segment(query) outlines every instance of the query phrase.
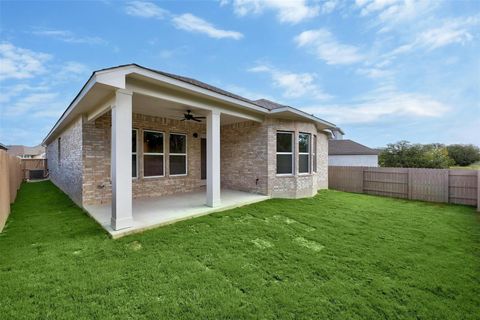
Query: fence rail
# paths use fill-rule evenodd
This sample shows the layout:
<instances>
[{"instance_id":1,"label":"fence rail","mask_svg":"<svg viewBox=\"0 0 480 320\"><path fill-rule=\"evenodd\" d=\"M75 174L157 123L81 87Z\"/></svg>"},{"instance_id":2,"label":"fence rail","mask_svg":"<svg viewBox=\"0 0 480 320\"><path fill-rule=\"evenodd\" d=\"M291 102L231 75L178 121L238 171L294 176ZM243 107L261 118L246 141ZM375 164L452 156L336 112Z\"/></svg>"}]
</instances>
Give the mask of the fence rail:
<instances>
[{"instance_id":1,"label":"fence rail","mask_svg":"<svg viewBox=\"0 0 480 320\"><path fill-rule=\"evenodd\" d=\"M4 150L0 150L0 232L2 231L10 212L10 204L14 202L19 188L23 179L23 172L21 160L18 157L10 156Z\"/></svg>"},{"instance_id":2,"label":"fence rail","mask_svg":"<svg viewBox=\"0 0 480 320\"><path fill-rule=\"evenodd\" d=\"M329 188L342 191L377 195L434 202L443 202L476 206L480 212L480 175L478 170L438 169L396 168L359 167L329 166Z\"/></svg>"}]
</instances>

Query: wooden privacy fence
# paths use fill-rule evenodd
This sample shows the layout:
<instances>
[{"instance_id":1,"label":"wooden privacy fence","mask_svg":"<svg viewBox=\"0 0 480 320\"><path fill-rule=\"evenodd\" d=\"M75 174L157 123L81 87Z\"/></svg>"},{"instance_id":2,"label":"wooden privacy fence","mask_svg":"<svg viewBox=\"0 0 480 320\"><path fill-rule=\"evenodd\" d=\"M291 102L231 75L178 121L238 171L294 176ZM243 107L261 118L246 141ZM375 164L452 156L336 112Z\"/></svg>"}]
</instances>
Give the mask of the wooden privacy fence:
<instances>
[{"instance_id":1,"label":"wooden privacy fence","mask_svg":"<svg viewBox=\"0 0 480 320\"><path fill-rule=\"evenodd\" d=\"M47 168L47 159L21 159L24 179L30 179L30 170L42 170L45 172Z\"/></svg>"},{"instance_id":2,"label":"wooden privacy fence","mask_svg":"<svg viewBox=\"0 0 480 320\"><path fill-rule=\"evenodd\" d=\"M10 156L4 150L0 150L0 232L2 231L10 212L10 204L14 202L19 188L23 179L23 171L21 161L18 157Z\"/></svg>"},{"instance_id":3,"label":"wooden privacy fence","mask_svg":"<svg viewBox=\"0 0 480 320\"><path fill-rule=\"evenodd\" d=\"M334 166L329 166L329 188L335 190L393 197L434 202L442 202L477 206L477 210L480 210L480 176L478 170L431 169L403 168L352 167Z\"/></svg>"}]
</instances>

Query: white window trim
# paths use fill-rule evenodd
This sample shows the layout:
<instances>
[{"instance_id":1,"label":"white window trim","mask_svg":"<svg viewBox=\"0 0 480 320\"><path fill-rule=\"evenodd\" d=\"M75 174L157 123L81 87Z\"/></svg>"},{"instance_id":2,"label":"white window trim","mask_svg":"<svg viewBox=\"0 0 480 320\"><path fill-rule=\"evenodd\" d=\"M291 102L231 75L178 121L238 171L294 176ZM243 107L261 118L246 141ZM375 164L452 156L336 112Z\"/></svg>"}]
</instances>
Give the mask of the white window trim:
<instances>
[{"instance_id":1,"label":"white window trim","mask_svg":"<svg viewBox=\"0 0 480 320\"><path fill-rule=\"evenodd\" d=\"M313 173L317 173L318 168L317 159L317 146L318 142L317 139L317 135L313 135L312 144L312 171Z\"/></svg>"},{"instance_id":2,"label":"white window trim","mask_svg":"<svg viewBox=\"0 0 480 320\"><path fill-rule=\"evenodd\" d=\"M169 132L169 150L168 148L169 153L168 157L169 161L169 176L174 177L188 176L188 138L187 134L171 132L170 134ZM170 174L170 156L185 156L185 173L183 174ZM170 153L170 136L172 135L180 135L185 136L185 153Z\"/></svg>"},{"instance_id":3,"label":"white window trim","mask_svg":"<svg viewBox=\"0 0 480 320\"><path fill-rule=\"evenodd\" d=\"M150 153L143 152L142 159L143 166L143 170L142 174L144 179L158 178L165 177L165 170L166 164L165 166L166 161L165 154L165 134L163 131L149 130L142 130L142 151L145 151L143 150L144 142L144 133L147 132L156 133L160 133L162 134L163 144L163 152L161 153L154 153L148 152ZM159 156L162 155L163 157L163 175L149 176L145 176L145 165L144 156L146 155L155 155Z\"/></svg>"},{"instance_id":4,"label":"white window trim","mask_svg":"<svg viewBox=\"0 0 480 320\"><path fill-rule=\"evenodd\" d=\"M308 135L309 139L308 144L308 151L306 152L300 152L300 146L299 146L298 147L299 152L298 153L298 159L299 157L298 164L299 162L298 171L298 175L307 175L311 174L311 167L312 163L311 158L311 142L312 144L311 134L309 133L303 132L299 132L297 143L299 144L300 140L300 135ZM308 157L308 166L307 164L308 171L306 172L300 172L300 156L303 155L307 155Z\"/></svg>"},{"instance_id":5,"label":"white window trim","mask_svg":"<svg viewBox=\"0 0 480 320\"><path fill-rule=\"evenodd\" d=\"M276 176L282 177L289 176L294 176L295 174L295 141L294 143L295 132L291 131L287 131L277 130L276 133L276 140L277 138L278 133L290 134L291 136L292 151L290 152L277 152L276 150L276 156L275 158L277 162L277 156L278 155L291 155L292 161L292 172L290 173L277 173L277 163L276 164Z\"/></svg>"},{"instance_id":6,"label":"white window trim","mask_svg":"<svg viewBox=\"0 0 480 320\"><path fill-rule=\"evenodd\" d=\"M139 175L139 155L138 150L139 146L138 142L139 138L139 130L137 129L133 129L131 130L136 132L136 147L135 152L132 152L132 155L136 155L136 176L132 176L133 181L134 180L138 179Z\"/></svg>"}]
</instances>

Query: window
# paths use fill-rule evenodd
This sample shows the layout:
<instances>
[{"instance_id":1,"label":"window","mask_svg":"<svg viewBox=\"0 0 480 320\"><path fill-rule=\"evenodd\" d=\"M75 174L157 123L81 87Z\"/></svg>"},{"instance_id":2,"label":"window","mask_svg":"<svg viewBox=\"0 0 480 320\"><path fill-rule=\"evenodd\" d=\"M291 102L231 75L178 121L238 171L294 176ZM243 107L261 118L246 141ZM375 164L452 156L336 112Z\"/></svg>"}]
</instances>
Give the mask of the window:
<instances>
[{"instance_id":1,"label":"window","mask_svg":"<svg viewBox=\"0 0 480 320\"><path fill-rule=\"evenodd\" d=\"M293 158L294 160L293 153L293 132L277 132L277 150L276 154L277 170L277 174L293 174Z\"/></svg>"},{"instance_id":2,"label":"window","mask_svg":"<svg viewBox=\"0 0 480 320\"><path fill-rule=\"evenodd\" d=\"M309 173L310 171L310 134L305 133L301 133L300 132L298 141L299 155L299 173Z\"/></svg>"},{"instance_id":3,"label":"window","mask_svg":"<svg viewBox=\"0 0 480 320\"><path fill-rule=\"evenodd\" d=\"M143 131L143 151L144 177L155 177L164 176L164 135L162 132L150 131Z\"/></svg>"},{"instance_id":4,"label":"window","mask_svg":"<svg viewBox=\"0 0 480 320\"><path fill-rule=\"evenodd\" d=\"M138 130L134 129L132 131L132 177L135 178L137 177L137 167L138 169L137 160L137 131Z\"/></svg>"},{"instance_id":5,"label":"window","mask_svg":"<svg viewBox=\"0 0 480 320\"><path fill-rule=\"evenodd\" d=\"M58 166L61 166L61 138L60 136L57 140L57 162Z\"/></svg>"},{"instance_id":6,"label":"window","mask_svg":"<svg viewBox=\"0 0 480 320\"><path fill-rule=\"evenodd\" d=\"M173 176L174 175L187 175L187 136L184 134L169 134L169 174Z\"/></svg>"},{"instance_id":7,"label":"window","mask_svg":"<svg viewBox=\"0 0 480 320\"><path fill-rule=\"evenodd\" d=\"M317 172L317 137L315 134L313 137L313 168L313 172Z\"/></svg>"}]
</instances>

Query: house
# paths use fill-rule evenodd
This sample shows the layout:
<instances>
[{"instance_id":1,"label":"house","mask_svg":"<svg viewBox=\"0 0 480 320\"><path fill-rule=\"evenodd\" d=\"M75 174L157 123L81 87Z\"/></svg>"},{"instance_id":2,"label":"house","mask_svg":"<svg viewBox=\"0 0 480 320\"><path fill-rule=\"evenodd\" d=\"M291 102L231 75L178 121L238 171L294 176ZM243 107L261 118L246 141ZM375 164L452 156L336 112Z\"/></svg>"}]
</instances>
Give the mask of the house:
<instances>
[{"instance_id":1,"label":"house","mask_svg":"<svg viewBox=\"0 0 480 320\"><path fill-rule=\"evenodd\" d=\"M18 157L22 159L45 159L46 157L46 151L44 146L40 145L31 147L20 145L10 145L9 144L7 153L10 155Z\"/></svg>"},{"instance_id":2,"label":"house","mask_svg":"<svg viewBox=\"0 0 480 320\"><path fill-rule=\"evenodd\" d=\"M378 167L378 156L379 152L375 150L349 139L343 139L343 131L339 128L332 130L333 135L333 139L330 139L328 143L328 166L359 166Z\"/></svg>"},{"instance_id":3,"label":"house","mask_svg":"<svg viewBox=\"0 0 480 320\"><path fill-rule=\"evenodd\" d=\"M46 147L51 181L88 212L114 236L270 198L289 198L312 197L319 189L328 187L327 176L328 134L336 125L294 108L263 99L253 101L193 79L146 68L134 63L95 71L42 142Z\"/></svg>"}]
</instances>

